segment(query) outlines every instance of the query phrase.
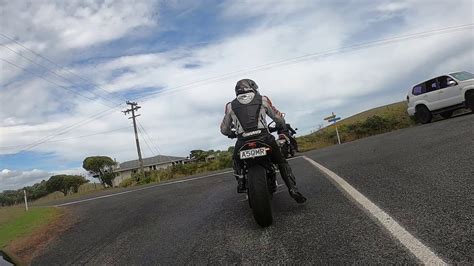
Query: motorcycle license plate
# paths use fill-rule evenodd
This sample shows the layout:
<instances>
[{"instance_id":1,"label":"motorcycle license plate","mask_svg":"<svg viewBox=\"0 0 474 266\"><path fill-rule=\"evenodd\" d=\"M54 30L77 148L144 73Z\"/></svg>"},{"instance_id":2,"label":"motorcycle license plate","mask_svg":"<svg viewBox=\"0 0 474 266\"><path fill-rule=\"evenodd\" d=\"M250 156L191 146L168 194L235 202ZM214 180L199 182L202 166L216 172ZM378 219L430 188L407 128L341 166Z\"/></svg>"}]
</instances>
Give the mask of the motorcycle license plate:
<instances>
[{"instance_id":1,"label":"motorcycle license plate","mask_svg":"<svg viewBox=\"0 0 474 266\"><path fill-rule=\"evenodd\" d=\"M245 159L259 157L266 156L267 154L266 148L258 148L256 149L244 150L240 152L240 157L241 159Z\"/></svg>"}]
</instances>

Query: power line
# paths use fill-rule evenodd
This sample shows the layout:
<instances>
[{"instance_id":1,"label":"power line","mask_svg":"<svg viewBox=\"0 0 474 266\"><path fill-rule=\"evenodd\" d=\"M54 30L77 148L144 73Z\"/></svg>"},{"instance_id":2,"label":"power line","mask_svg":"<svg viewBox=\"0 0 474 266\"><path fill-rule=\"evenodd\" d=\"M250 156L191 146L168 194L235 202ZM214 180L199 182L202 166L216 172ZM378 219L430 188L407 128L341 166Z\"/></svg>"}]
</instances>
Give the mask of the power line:
<instances>
[{"instance_id":1,"label":"power line","mask_svg":"<svg viewBox=\"0 0 474 266\"><path fill-rule=\"evenodd\" d=\"M52 69L46 66L36 62L30 58L25 56L21 53L15 50L4 44L0 44L0 46L2 46L14 53L25 59L35 65L45 69L49 72L53 74L53 75L70 83L73 85L75 85L74 81L57 73ZM103 100L112 102L114 105L117 102L113 102L104 96L97 93L92 90L87 90L86 88L86 90L94 95L99 98L103 99Z\"/></svg>"},{"instance_id":2,"label":"power line","mask_svg":"<svg viewBox=\"0 0 474 266\"><path fill-rule=\"evenodd\" d=\"M112 110L122 104L112 106L99 102L104 105L110 108L90 118L63 128L61 129L59 133L51 134L35 142L21 146L25 148L21 151L26 151L38 146L44 143L53 142L55 141L50 140L59 135L64 134L77 127L88 123L93 120L109 115L107 112ZM67 90L82 97L86 98L90 100L96 100L94 99L60 84L43 77L16 64L4 59L0 59L9 64L26 72L36 76L46 81L59 87ZM58 74L53 70L43 65L38 63L5 45L0 44L1 45L25 59L38 66L45 68L56 76L68 81L73 84L75 83L67 78L63 76ZM59 67L61 67L60 65L45 57L31 50L15 40L10 39L22 47L30 51L36 55L46 60ZM96 96L109 102L113 102L108 99L92 91L89 91ZM71 71L67 70L70 73L84 80L86 80ZM97 87L103 91L113 96L111 93L95 85ZM5 35L0 33L3 36L9 38ZM61 139L56 141L62 141Z\"/></svg>"},{"instance_id":3,"label":"power line","mask_svg":"<svg viewBox=\"0 0 474 266\"><path fill-rule=\"evenodd\" d=\"M162 151L156 143L150 136L147 132L143 125L138 121L139 126L148 138L149 141L155 149L158 155L160 155L164 157L169 161L171 162L173 161L171 157L163 153Z\"/></svg>"},{"instance_id":4,"label":"power line","mask_svg":"<svg viewBox=\"0 0 474 266\"><path fill-rule=\"evenodd\" d=\"M105 105L110 108L92 117L75 124L70 125L61 129L60 133L54 134L49 135L33 143L27 144L27 150L37 146L43 143L52 141L50 139L54 138L55 136L63 134L79 126L87 123L95 119L102 117L100 114L107 112L116 108L122 104L115 105L116 103L103 96L96 93L92 91L89 91L105 101L112 102L114 106L107 105L100 102L101 104ZM59 68L64 69L69 73L75 76L84 81L88 82L95 87L101 90L107 94L113 97L119 98L112 94L108 91L84 78L67 69L67 68L40 54L25 46L19 42L12 38L2 33L0 33L1 36L14 42L21 47L22 47L37 56L44 59ZM7 60L0 58L0 59L9 64L20 69L38 77L44 80L78 95L86 98L90 100L96 100L92 98L75 91L65 86L63 86L41 76L17 65ZM4 44L0 44L11 51L17 54L34 64L41 67L45 68L56 76L68 81L72 84L74 84L74 82L67 78L63 76L58 74L53 70L43 65L36 62L17 51L12 49Z\"/></svg>"},{"instance_id":5,"label":"power line","mask_svg":"<svg viewBox=\"0 0 474 266\"><path fill-rule=\"evenodd\" d=\"M108 109L101 112L93 116L88 118L72 124L66 127L61 128L58 132L51 134L48 135L34 142L27 144L25 144L25 148L24 148L19 151L27 151L32 149L42 144L47 142L57 136L62 135L78 127L89 123L94 120L110 115L115 108L120 107L118 106L117 106L113 109Z\"/></svg>"},{"instance_id":6,"label":"power line","mask_svg":"<svg viewBox=\"0 0 474 266\"><path fill-rule=\"evenodd\" d=\"M141 135L142 135L142 139L143 139L151 154L151 156L156 156L155 152L153 150L145 137L145 136L143 132L139 126L138 129L138 130Z\"/></svg>"},{"instance_id":7,"label":"power line","mask_svg":"<svg viewBox=\"0 0 474 266\"><path fill-rule=\"evenodd\" d=\"M57 83L44 77L18 65L7 60L2 58L0 58L0 60L1 60L13 66L26 72L50 83L61 88L73 93L84 98L88 99L92 101L95 101L95 99L90 97L70 88ZM102 102L98 102L110 108L114 108L115 107Z\"/></svg>"},{"instance_id":8,"label":"power line","mask_svg":"<svg viewBox=\"0 0 474 266\"><path fill-rule=\"evenodd\" d=\"M141 123L142 122L138 121L138 124L140 128L141 128L145 135L148 139L150 143L151 143L155 150L158 155L163 155L163 154L158 146L150 136L145 128ZM169 160L169 158L167 155L166 158L167 156Z\"/></svg>"},{"instance_id":9,"label":"power line","mask_svg":"<svg viewBox=\"0 0 474 266\"><path fill-rule=\"evenodd\" d=\"M136 99L148 98L158 94L162 95L176 93L185 90L205 85L227 79L236 75L248 74L256 71L260 71L286 64L292 64L312 58L329 55L361 49L373 47L378 45L382 45L414 39L429 37L434 35L443 34L470 29L474 26L474 24L464 24L466 25L454 26L418 33L403 35L395 37L356 44L348 46L310 54L273 62L264 64L247 69L235 71L218 76L211 77L186 84L181 85L164 90L139 97ZM32 50L22 45L13 39L10 39L33 53L58 66L57 64L43 56L38 54ZM105 110L104 112L110 111L118 107L119 105L112 107L108 106L110 109ZM45 138L57 136L65 133L60 133L47 136ZM66 128L74 128L83 124L84 123L78 125L74 124ZM34 147L45 142L40 141L39 144L32 146ZM98 119L93 117L87 120L90 120ZM5 34L0 33L0 35L6 37ZM1 59L6 62L12 64L11 62L7 62L7 60Z\"/></svg>"},{"instance_id":10,"label":"power line","mask_svg":"<svg viewBox=\"0 0 474 266\"><path fill-rule=\"evenodd\" d=\"M126 126L128 127L123 127L111 130L89 134L85 135L75 136L68 138L52 140L49 140L42 142L45 143L59 142L66 141L75 139L79 139L81 138L94 136L98 135L102 135L108 133L119 131L121 130L130 128L130 126ZM10 146L0 146L0 150L8 149L12 149L26 146L24 145L14 145Z\"/></svg>"},{"instance_id":11,"label":"power line","mask_svg":"<svg viewBox=\"0 0 474 266\"><path fill-rule=\"evenodd\" d=\"M60 64L55 62L49 58L34 51L13 38L3 33L0 33L0 37L1 36L15 43L19 46L30 52L36 56L41 58L47 61L60 69L65 69L65 71L78 78L92 85L102 91L108 95L111 95L117 99L119 99L125 101L125 99L119 97L114 95L109 91L105 89L91 81L71 71L66 67L61 65ZM21 53L15 52L16 53L20 54Z\"/></svg>"},{"instance_id":12,"label":"power line","mask_svg":"<svg viewBox=\"0 0 474 266\"><path fill-rule=\"evenodd\" d=\"M152 154L156 155L160 154L160 153L156 145L154 145L154 144L147 132L139 120L138 123L138 129L142 132L144 140L147 142L147 138L150 144L151 142L151 146L155 149L151 151L152 153Z\"/></svg>"},{"instance_id":13,"label":"power line","mask_svg":"<svg viewBox=\"0 0 474 266\"><path fill-rule=\"evenodd\" d=\"M66 133L73 129L88 123L99 118L112 114L107 112L113 111L116 108L123 104L119 104L114 106L103 104L110 108L91 117L74 124L61 128L59 133L51 134L40 139L32 143L27 144L22 147L26 147L20 151L27 151L44 143L50 142L55 137ZM44 80L62 88L69 90L69 88L66 87L44 78L9 61L1 58L0 59L7 63L23 70L31 74L35 75ZM75 91L70 90L74 93L91 100L95 100L94 99L81 94Z\"/></svg>"},{"instance_id":14,"label":"power line","mask_svg":"<svg viewBox=\"0 0 474 266\"><path fill-rule=\"evenodd\" d=\"M162 95L171 94L217 82L240 75L248 74L273 68L297 63L310 59L358 50L405 41L413 39L417 39L429 37L437 35L467 30L473 28L474 23L461 25L410 34L397 36L388 38L370 41L332 49L328 50L285 59L256 66L231 72L216 76L173 87L138 97L136 99L142 99L143 102L155 95Z\"/></svg>"},{"instance_id":15,"label":"power line","mask_svg":"<svg viewBox=\"0 0 474 266\"><path fill-rule=\"evenodd\" d=\"M120 104L113 106L100 102L98 102L110 108L106 110L97 114L92 117L80 122L76 124L73 124L63 129L58 133L52 134L45 137L33 143L27 144L22 151L27 151L44 143L56 136L63 134L79 126L87 123L93 120L106 116L108 112L113 110L123 104ZM0 58L1 60L26 72L36 76L50 83L67 90L80 96L88 99L94 101L95 99L89 97L67 87L50 80L34 73L11 62L7 60Z\"/></svg>"}]
</instances>

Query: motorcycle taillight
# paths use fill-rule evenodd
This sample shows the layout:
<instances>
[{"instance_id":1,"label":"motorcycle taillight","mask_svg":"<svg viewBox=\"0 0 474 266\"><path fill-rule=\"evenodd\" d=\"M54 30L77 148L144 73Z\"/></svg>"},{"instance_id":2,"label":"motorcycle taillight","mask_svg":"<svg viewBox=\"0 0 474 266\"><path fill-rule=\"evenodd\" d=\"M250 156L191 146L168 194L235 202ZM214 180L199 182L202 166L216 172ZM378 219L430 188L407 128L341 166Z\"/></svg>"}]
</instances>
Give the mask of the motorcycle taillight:
<instances>
[{"instance_id":1,"label":"motorcycle taillight","mask_svg":"<svg viewBox=\"0 0 474 266\"><path fill-rule=\"evenodd\" d=\"M245 145L251 148L256 148L257 147L257 143L255 142L250 142Z\"/></svg>"}]
</instances>

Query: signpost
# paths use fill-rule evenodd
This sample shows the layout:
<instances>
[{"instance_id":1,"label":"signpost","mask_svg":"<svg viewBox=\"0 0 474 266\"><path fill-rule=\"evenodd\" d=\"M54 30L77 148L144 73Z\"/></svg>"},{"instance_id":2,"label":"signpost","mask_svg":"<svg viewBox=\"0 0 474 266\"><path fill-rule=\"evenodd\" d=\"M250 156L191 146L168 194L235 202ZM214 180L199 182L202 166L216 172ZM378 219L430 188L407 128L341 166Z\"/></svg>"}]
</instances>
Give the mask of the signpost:
<instances>
[{"instance_id":1,"label":"signpost","mask_svg":"<svg viewBox=\"0 0 474 266\"><path fill-rule=\"evenodd\" d=\"M341 144L340 136L338 130L338 128L336 122L342 119L340 118L342 117L336 117L336 116L333 111L332 115L325 118L323 119L325 120L329 122L329 123L333 123L335 126L338 140L338 144Z\"/></svg>"}]
</instances>

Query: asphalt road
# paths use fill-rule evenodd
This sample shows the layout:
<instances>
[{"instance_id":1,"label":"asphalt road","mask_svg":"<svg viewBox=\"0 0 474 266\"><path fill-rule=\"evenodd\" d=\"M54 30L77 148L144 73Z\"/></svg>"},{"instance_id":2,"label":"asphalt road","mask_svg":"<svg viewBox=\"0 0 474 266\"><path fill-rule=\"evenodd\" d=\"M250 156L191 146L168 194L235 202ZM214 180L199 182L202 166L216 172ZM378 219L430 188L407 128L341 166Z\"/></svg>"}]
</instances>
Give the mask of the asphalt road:
<instances>
[{"instance_id":1,"label":"asphalt road","mask_svg":"<svg viewBox=\"0 0 474 266\"><path fill-rule=\"evenodd\" d=\"M76 225L57 238L33 264L45 265L62 264L223 264L238 263L255 264L259 263L366 264L394 264L419 263L416 257L387 229L308 161L300 157L291 161L300 189L309 199L304 205L297 205L282 186L273 199L274 224L264 230L256 225L244 196L236 193L235 179L227 173L182 182L150 187L113 196L75 203L67 206L79 219ZM304 154L337 174L389 215L445 262L474 263L474 165L474 115L467 115L430 124L402 130Z\"/></svg>"}]
</instances>

